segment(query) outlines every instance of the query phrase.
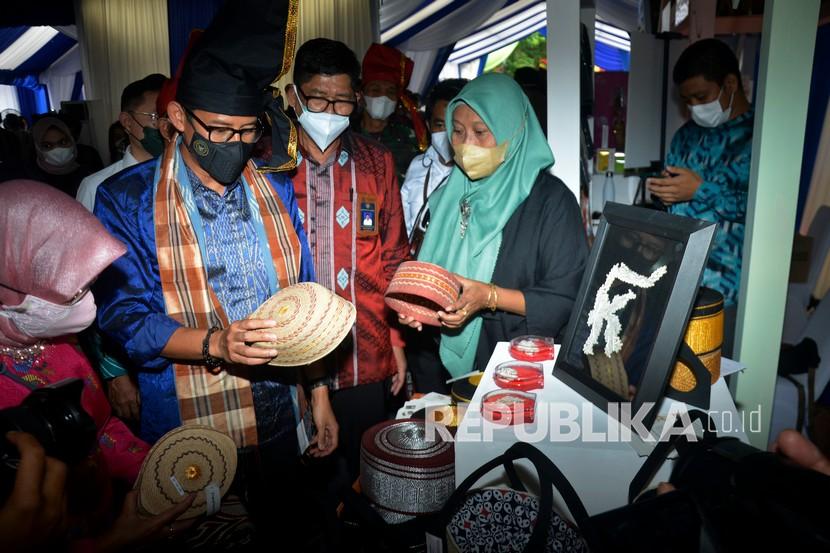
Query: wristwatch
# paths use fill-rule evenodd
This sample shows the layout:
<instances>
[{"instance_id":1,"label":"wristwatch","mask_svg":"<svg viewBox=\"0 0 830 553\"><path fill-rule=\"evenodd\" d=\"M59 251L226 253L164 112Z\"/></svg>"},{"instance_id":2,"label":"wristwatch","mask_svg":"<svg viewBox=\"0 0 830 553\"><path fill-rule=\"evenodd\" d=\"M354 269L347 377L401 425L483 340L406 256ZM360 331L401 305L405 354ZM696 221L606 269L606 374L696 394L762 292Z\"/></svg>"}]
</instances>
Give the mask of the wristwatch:
<instances>
[{"instance_id":1,"label":"wristwatch","mask_svg":"<svg viewBox=\"0 0 830 553\"><path fill-rule=\"evenodd\" d=\"M321 387L326 386L324 387L330 388L331 378L327 376L320 378L313 381L308 384L308 389L309 393L315 389Z\"/></svg>"}]
</instances>

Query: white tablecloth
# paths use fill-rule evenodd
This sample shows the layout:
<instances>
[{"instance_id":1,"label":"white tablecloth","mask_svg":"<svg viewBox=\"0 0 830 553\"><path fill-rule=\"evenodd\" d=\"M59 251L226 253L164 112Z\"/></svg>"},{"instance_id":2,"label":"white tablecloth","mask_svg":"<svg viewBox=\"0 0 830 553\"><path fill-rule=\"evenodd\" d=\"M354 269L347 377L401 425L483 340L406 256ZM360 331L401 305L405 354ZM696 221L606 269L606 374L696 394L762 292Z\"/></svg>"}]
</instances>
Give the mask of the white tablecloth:
<instances>
[{"instance_id":1,"label":"white tablecloth","mask_svg":"<svg viewBox=\"0 0 830 553\"><path fill-rule=\"evenodd\" d=\"M505 341L497 346L456 435L456 485L487 461L501 454L518 440L531 442L553 460L573 486L591 515L626 505L629 483L646 458L642 455L651 447L638 444L639 454L632 444L618 438L614 441L605 440L602 436L621 437L625 434L619 422L586 400L552 374L554 361L544 362L545 388L537 391L536 422L517 431L517 427L500 427L481 417L480 406L483 394L498 388L493 379L495 366L511 358ZM721 377L712 388L710 415L720 435L731 434L748 443L740 417L725 382ZM481 481L477 487L506 484L504 469L496 469ZM563 431L558 434L550 432L551 422L578 413L573 421L562 426ZM652 484L668 480L672 461L668 460L658 473ZM661 414L685 405L667 398L660 407ZM569 429L582 429L577 440L564 440ZM522 471L523 478L532 490L538 483ZM561 498L557 495L557 507L565 512ZM657 425L664 419L659 415ZM532 468L528 462L524 468Z\"/></svg>"}]
</instances>

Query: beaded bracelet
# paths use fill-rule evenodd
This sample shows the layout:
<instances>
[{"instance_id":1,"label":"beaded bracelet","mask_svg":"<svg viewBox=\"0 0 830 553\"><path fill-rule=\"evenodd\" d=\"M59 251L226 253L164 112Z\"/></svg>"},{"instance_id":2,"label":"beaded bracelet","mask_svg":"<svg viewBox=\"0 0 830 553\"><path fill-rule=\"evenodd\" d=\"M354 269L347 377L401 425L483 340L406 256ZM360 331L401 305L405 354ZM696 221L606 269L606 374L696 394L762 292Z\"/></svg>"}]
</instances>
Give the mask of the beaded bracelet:
<instances>
[{"instance_id":1,"label":"beaded bracelet","mask_svg":"<svg viewBox=\"0 0 830 553\"><path fill-rule=\"evenodd\" d=\"M220 328L215 326L208 329L202 345L202 353L204 362L207 368L212 371L220 367L223 363L223 359L212 356L209 352L210 336Z\"/></svg>"}]
</instances>

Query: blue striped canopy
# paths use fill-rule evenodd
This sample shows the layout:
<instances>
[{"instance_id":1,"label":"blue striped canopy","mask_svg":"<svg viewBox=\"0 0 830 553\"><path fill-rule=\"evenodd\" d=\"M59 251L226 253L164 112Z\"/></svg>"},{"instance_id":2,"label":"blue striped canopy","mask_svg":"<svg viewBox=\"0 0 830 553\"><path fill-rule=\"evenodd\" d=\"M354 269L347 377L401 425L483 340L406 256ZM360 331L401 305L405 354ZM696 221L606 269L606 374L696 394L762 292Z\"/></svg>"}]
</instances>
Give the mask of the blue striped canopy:
<instances>
[{"instance_id":1,"label":"blue striped canopy","mask_svg":"<svg viewBox=\"0 0 830 553\"><path fill-rule=\"evenodd\" d=\"M0 28L0 84L16 86L20 112L29 119L33 114L47 112L50 108L46 86L40 82L39 76L78 44L75 39L54 27L42 26L16 26ZM77 75L76 84L80 84L80 75ZM80 97L80 86L76 86L78 95ZM60 106L51 106L54 110ZM76 95L73 90L73 100Z\"/></svg>"},{"instance_id":2,"label":"blue striped canopy","mask_svg":"<svg viewBox=\"0 0 830 553\"><path fill-rule=\"evenodd\" d=\"M51 27L40 27L18 26L0 28L0 84L16 84L26 82L27 77L35 77L47 69L71 49L78 41Z\"/></svg>"},{"instance_id":3,"label":"blue striped canopy","mask_svg":"<svg viewBox=\"0 0 830 553\"><path fill-rule=\"evenodd\" d=\"M441 22L463 8L469 12L477 4L481 6L481 10L493 9L493 2L502 4L489 18L453 43L442 47L443 56L437 56L436 63L442 65L446 62L461 64L484 59L489 53L521 40L537 31L546 34L547 21L546 2L541 0L383 0L380 13L381 39L383 43L409 50L423 50L417 46L420 39L428 35L431 29L437 29ZM630 45L628 33L612 25L598 21L595 30L595 61L602 69L615 71L628 70ZM604 7L609 5L615 9L631 9L631 0L611 2L606 0L597 4L598 18L610 10ZM435 78L440 70L438 66L430 72Z\"/></svg>"}]
</instances>

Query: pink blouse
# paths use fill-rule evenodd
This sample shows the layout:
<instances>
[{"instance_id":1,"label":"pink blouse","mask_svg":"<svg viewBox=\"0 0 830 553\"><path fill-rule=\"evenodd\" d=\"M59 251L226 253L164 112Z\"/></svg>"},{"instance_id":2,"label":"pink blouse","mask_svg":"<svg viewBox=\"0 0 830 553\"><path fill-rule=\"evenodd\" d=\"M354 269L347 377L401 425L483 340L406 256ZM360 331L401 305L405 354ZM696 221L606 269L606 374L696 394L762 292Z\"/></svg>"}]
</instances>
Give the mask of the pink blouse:
<instances>
[{"instance_id":1,"label":"pink blouse","mask_svg":"<svg viewBox=\"0 0 830 553\"><path fill-rule=\"evenodd\" d=\"M132 485L137 477L143 460L150 447L134 435L121 420L114 416L100 380L83 354L65 339L59 339L47 344L44 352L32 361L16 361L10 356L0 354L0 409L17 406L29 395L31 389L53 384L69 378L81 378L85 384L81 399L83 408L94 420L98 433L96 453L99 462L103 462L111 478L121 479ZM18 379L30 383L30 389L21 383Z\"/></svg>"}]
</instances>

